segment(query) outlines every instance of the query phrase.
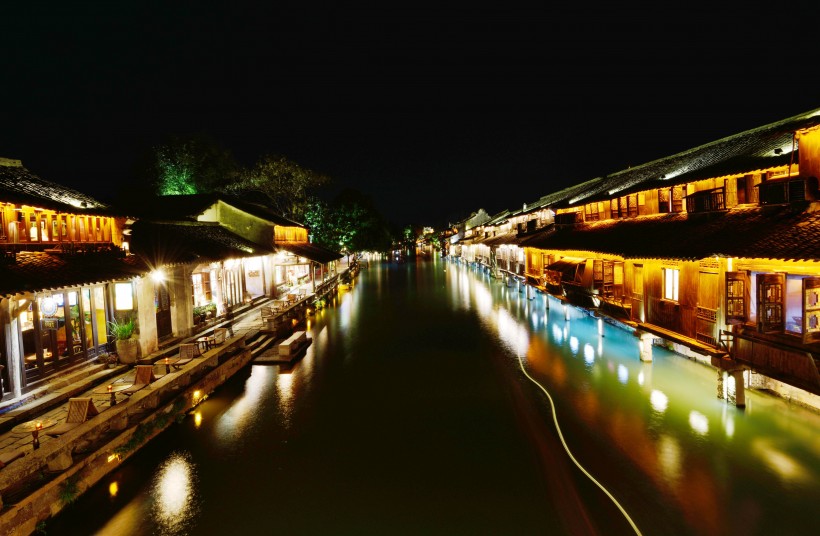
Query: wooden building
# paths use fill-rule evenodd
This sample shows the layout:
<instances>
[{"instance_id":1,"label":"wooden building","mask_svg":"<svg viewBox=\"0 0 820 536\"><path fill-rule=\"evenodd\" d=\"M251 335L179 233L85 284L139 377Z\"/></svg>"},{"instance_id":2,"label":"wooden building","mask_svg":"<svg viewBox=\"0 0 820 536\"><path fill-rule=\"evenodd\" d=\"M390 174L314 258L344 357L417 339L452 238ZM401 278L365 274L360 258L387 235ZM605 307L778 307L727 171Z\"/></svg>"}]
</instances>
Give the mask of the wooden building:
<instances>
[{"instance_id":1,"label":"wooden building","mask_svg":"<svg viewBox=\"0 0 820 536\"><path fill-rule=\"evenodd\" d=\"M742 405L742 386L764 387L783 393L795 387L812 395L820 395L820 192L820 109L690 149L678 154L592 180L542 198L556 215L553 223L519 243L526 253L527 282L543 291L617 318L642 333L695 357L703 356L720 370L721 382L728 372L737 388L738 405Z\"/></svg>"},{"instance_id":2,"label":"wooden building","mask_svg":"<svg viewBox=\"0 0 820 536\"><path fill-rule=\"evenodd\" d=\"M84 194L37 177L15 160L0 159L0 379L0 392L3 399L15 399L59 375L93 364L114 348L109 321L133 321L140 355L153 353L163 344L196 333L200 311L210 311L215 318L257 299L275 298L299 286L307 294L335 275L335 262L343 256L310 243L306 227L280 217L259 205L216 196L171 196L158 199L148 208L131 207L120 213Z\"/></svg>"}]
</instances>

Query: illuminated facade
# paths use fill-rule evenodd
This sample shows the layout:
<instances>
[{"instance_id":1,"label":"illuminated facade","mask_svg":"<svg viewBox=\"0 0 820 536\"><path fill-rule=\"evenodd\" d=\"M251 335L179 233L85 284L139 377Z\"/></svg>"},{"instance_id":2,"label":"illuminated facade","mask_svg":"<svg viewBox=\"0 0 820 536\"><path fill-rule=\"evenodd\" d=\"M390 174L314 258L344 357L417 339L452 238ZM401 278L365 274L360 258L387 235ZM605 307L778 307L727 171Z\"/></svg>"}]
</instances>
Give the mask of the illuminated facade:
<instances>
[{"instance_id":1,"label":"illuminated facade","mask_svg":"<svg viewBox=\"0 0 820 536\"><path fill-rule=\"evenodd\" d=\"M42 384L47 379L76 370L114 349L108 322L133 320L139 355L148 356L164 343L194 334L205 320L213 320L257 299L274 298L299 286L306 295L335 274L335 261L342 256L309 243L306 227L275 215L263 207L212 196L166 196L152 208L128 214L113 214L110 209L90 197L32 175L19 161L0 159L0 339L0 369L3 397L16 398Z\"/></svg>"},{"instance_id":2,"label":"illuminated facade","mask_svg":"<svg viewBox=\"0 0 820 536\"><path fill-rule=\"evenodd\" d=\"M528 286L625 323L641 338L641 358L651 360L651 343L660 343L718 368L719 391L726 396L730 382L736 404L743 405L743 386L766 388L818 407L820 389L820 191L820 109L716 141L682 153L591 180L540 198L537 207L544 215L526 220L518 213L488 232L506 233L506 249L521 248L525 259L524 275ZM492 260L492 252L477 253L478 261ZM502 247L487 234L484 244Z\"/></svg>"},{"instance_id":3,"label":"illuminated facade","mask_svg":"<svg viewBox=\"0 0 820 536\"><path fill-rule=\"evenodd\" d=\"M115 316L116 304L125 300L117 282L127 281L132 308L134 298L131 279L145 270L138 259L128 259L123 248L122 228L126 219L113 216L105 205L81 193L41 179L31 173L17 160L0 159L0 313L0 370L3 396L17 396L25 390L35 387L44 379L59 373L66 373L106 352L110 341L107 322Z\"/></svg>"},{"instance_id":4,"label":"illuminated facade","mask_svg":"<svg viewBox=\"0 0 820 536\"><path fill-rule=\"evenodd\" d=\"M695 358L701 356L720 370L719 380L729 377L740 387L737 402L741 406L743 385L792 393L791 386L820 395L820 378L817 374L820 341L820 196L817 178L820 174L820 109L805 114L746 132L598 180L553 202L555 226L521 243L527 253L527 277L536 286L559 297L613 316Z\"/></svg>"}]
</instances>

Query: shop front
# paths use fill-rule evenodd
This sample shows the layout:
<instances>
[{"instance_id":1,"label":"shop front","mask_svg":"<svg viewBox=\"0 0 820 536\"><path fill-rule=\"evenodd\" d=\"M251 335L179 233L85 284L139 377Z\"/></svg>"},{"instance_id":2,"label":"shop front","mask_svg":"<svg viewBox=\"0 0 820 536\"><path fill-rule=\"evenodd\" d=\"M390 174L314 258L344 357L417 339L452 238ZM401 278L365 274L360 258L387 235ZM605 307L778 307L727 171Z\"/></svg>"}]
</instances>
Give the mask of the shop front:
<instances>
[{"instance_id":1,"label":"shop front","mask_svg":"<svg viewBox=\"0 0 820 536\"><path fill-rule=\"evenodd\" d=\"M19 331L24 374L24 385L30 385L51 374L76 363L95 358L106 349L109 341L107 330L107 302L105 285L94 285L40 293L18 300L19 320L16 324Z\"/></svg>"}]
</instances>

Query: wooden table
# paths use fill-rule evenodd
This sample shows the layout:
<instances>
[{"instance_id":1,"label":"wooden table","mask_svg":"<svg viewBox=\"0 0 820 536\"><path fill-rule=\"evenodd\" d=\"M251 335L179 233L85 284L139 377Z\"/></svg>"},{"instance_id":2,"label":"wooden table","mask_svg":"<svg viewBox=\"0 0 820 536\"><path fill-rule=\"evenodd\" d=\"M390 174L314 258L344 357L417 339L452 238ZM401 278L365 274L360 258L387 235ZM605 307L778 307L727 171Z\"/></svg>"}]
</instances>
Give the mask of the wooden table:
<instances>
[{"instance_id":1,"label":"wooden table","mask_svg":"<svg viewBox=\"0 0 820 536\"><path fill-rule=\"evenodd\" d=\"M44 418L42 419L36 419L22 423L14 428L16 430L32 433L32 443L34 451L40 447L39 436L40 431L56 426L57 422L49 418Z\"/></svg>"},{"instance_id":2,"label":"wooden table","mask_svg":"<svg viewBox=\"0 0 820 536\"><path fill-rule=\"evenodd\" d=\"M195 342L197 343L202 351L206 351L210 349L214 346L215 340L215 335L210 335L208 336L202 336L197 338Z\"/></svg>"},{"instance_id":3,"label":"wooden table","mask_svg":"<svg viewBox=\"0 0 820 536\"><path fill-rule=\"evenodd\" d=\"M116 393L124 390L130 387L130 384L117 379L114 383L105 385L97 388L91 393L98 394L110 394L110 405L112 406L117 404L116 397Z\"/></svg>"}]
</instances>

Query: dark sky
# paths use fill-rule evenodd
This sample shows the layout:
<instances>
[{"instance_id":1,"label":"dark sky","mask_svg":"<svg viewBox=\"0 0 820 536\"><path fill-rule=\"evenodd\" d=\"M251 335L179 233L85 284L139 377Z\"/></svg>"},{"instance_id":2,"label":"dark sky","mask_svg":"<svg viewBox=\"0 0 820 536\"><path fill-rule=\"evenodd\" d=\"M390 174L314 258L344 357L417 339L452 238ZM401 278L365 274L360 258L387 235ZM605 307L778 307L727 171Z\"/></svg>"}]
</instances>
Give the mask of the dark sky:
<instances>
[{"instance_id":1,"label":"dark sky","mask_svg":"<svg viewBox=\"0 0 820 536\"><path fill-rule=\"evenodd\" d=\"M476 2L459 7L419 2L220 2L175 0L156 2L20 2L3 8L0 38L0 156L19 159L39 176L106 198L117 184L131 179L137 156L168 134L208 133L249 166L262 152L277 152L372 196L383 213L394 222L441 226L481 207L491 213L514 208L570 184L678 152L715 139L820 107L816 2L785 9L786 3L759 9L746 2L735 9L713 4L656 2L650 9L621 2L556 7L554 3Z\"/></svg>"}]
</instances>

